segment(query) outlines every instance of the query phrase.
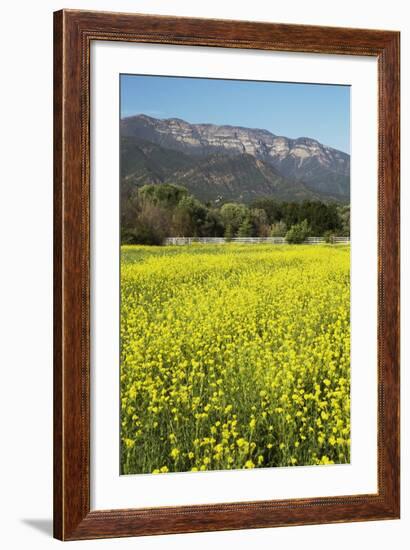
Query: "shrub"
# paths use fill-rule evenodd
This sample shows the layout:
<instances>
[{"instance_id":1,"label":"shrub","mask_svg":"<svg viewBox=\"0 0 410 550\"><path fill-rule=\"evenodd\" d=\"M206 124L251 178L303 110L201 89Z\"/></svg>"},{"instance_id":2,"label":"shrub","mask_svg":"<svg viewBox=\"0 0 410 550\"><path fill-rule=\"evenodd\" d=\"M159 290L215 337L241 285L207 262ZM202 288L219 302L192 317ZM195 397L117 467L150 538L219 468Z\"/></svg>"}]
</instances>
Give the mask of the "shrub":
<instances>
[{"instance_id":1,"label":"shrub","mask_svg":"<svg viewBox=\"0 0 410 550\"><path fill-rule=\"evenodd\" d=\"M291 226L291 227L287 232L285 236L286 241L290 244L300 244L304 242L306 238L310 235L310 228L308 223L306 219L299 223Z\"/></svg>"},{"instance_id":2,"label":"shrub","mask_svg":"<svg viewBox=\"0 0 410 550\"><path fill-rule=\"evenodd\" d=\"M333 232L331 231L325 231L323 235L324 238L326 243L334 243L334 238L335 236Z\"/></svg>"},{"instance_id":3,"label":"shrub","mask_svg":"<svg viewBox=\"0 0 410 550\"><path fill-rule=\"evenodd\" d=\"M136 228L127 232L126 236L122 239L123 244L155 245L162 245L164 241L164 235L155 229L155 228L138 224Z\"/></svg>"}]
</instances>

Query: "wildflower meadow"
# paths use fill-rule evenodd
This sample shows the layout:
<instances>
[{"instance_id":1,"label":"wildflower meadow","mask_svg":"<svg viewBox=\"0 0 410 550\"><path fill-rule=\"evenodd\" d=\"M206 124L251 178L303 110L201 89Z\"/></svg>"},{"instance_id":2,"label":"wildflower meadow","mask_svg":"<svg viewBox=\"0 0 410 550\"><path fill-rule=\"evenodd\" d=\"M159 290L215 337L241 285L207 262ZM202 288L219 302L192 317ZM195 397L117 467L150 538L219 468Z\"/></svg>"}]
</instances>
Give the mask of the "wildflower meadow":
<instances>
[{"instance_id":1,"label":"wildflower meadow","mask_svg":"<svg viewBox=\"0 0 410 550\"><path fill-rule=\"evenodd\" d=\"M183 246L121 246L121 470L122 474L159 473L345 463L350 462L350 246L340 245L194 244Z\"/></svg>"}]
</instances>

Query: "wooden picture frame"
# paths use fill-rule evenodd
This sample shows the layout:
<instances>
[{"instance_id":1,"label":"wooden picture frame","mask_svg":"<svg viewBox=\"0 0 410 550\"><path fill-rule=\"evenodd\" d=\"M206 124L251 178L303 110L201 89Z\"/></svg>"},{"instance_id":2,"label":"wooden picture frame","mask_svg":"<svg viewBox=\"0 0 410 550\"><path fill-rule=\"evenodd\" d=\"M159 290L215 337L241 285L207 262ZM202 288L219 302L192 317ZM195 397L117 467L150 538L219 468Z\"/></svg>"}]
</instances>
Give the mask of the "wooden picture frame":
<instances>
[{"instance_id":1,"label":"wooden picture frame","mask_svg":"<svg viewBox=\"0 0 410 550\"><path fill-rule=\"evenodd\" d=\"M64 10L54 13L54 438L54 537L64 540L71 540L158 534L390 519L398 518L400 506L399 445L399 89L399 32L249 22ZM366 56L378 58L379 155L378 160L378 489L378 493L304 499L247 502L141 509L90 510L90 232L90 150L89 146L90 72L90 46L93 40L157 43L166 44Z\"/></svg>"}]
</instances>

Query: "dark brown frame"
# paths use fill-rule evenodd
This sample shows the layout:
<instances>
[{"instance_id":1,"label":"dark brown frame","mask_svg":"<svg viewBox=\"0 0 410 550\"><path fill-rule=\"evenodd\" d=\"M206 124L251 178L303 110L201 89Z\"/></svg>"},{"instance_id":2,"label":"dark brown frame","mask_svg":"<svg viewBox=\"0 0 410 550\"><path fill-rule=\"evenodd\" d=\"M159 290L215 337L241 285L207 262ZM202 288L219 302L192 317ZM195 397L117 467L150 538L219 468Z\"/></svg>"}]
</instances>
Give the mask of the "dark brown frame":
<instances>
[{"instance_id":1,"label":"dark brown frame","mask_svg":"<svg viewBox=\"0 0 410 550\"><path fill-rule=\"evenodd\" d=\"M220 20L64 10L54 13L54 356L54 537L65 540L250 528L399 518L400 505L399 446L399 108L399 48L400 36L398 32ZM300 52L308 52L373 56L378 60L379 114L378 219L378 493L325 498L265 501L141 509L91 511L89 493L90 372L89 231L90 156L89 149L89 95L90 45L92 40L140 42Z\"/></svg>"}]
</instances>

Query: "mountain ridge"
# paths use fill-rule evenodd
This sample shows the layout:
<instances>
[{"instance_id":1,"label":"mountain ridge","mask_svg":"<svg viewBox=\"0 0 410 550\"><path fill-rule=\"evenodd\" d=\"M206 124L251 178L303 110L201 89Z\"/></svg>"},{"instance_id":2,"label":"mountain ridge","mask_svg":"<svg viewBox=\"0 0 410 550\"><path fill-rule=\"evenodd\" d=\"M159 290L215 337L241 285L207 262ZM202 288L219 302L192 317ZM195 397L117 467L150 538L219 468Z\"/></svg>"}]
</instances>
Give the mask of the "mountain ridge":
<instances>
[{"instance_id":1,"label":"mountain ridge","mask_svg":"<svg viewBox=\"0 0 410 550\"><path fill-rule=\"evenodd\" d=\"M222 194L223 199L248 201L260 197L260 193L285 196L290 201L295 194L295 200L316 199L334 200L347 203L350 196L350 156L343 152L324 145L312 138L304 137L294 139L276 135L264 129L227 125L218 125L207 123L191 124L179 118L159 119L142 114L124 118L120 121L122 179L130 181L131 174L129 168L133 154L139 158L132 175L136 185L140 185L145 172L149 183L169 182L173 178L175 183L196 189L195 195L204 200L213 200ZM231 178L235 173L236 182L221 193L221 189ZM215 155L226 158L215 167ZM252 176L255 182L253 190Z\"/></svg>"}]
</instances>

